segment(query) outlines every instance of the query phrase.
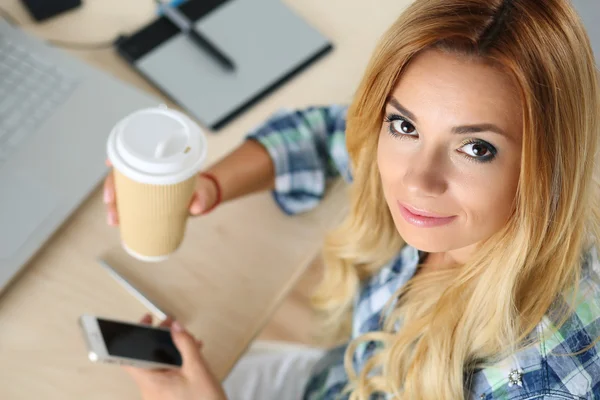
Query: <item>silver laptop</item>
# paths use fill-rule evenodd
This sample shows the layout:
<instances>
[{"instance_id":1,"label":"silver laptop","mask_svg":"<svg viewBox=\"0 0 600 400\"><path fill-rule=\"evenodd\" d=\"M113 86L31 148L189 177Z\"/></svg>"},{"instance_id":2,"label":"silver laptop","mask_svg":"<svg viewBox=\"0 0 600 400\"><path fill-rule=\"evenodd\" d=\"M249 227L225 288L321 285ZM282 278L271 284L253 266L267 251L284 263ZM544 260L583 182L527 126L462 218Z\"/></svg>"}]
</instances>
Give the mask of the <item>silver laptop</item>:
<instances>
[{"instance_id":1,"label":"silver laptop","mask_svg":"<svg viewBox=\"0 0 600 400\"><path fill-rule=\"evenodd\" d=\"M579 14L584 24L591 43L592 48L594 53L597 65L600 65L600 25L598 21L600 17L600 3L596 0L571 0L572 5Z\"/></svg>"},{"instance_id":2,"label":"silver laptop","mask_svg":"<svg viewBox=\"0 0 600 400\"><path fill-rule=\"evenodd\" d=\"M0 18L0 292L8 284L51 235L102 180L107 171L104 162L106 157L105 143L112 126L120 119L136 109L160 104L160 100L122 83L108 74L101 72L9 25Z\"/></svg>"}]
</instances>

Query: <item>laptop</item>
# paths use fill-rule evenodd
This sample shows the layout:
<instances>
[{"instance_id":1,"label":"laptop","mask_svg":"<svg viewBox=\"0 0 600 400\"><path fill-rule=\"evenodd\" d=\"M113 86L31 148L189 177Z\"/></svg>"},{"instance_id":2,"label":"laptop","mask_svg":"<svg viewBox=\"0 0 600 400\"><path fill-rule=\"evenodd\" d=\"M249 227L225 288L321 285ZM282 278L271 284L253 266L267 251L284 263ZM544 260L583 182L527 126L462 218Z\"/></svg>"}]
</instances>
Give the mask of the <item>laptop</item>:
<instances>
[{"instance_id":1,"label":"laptop","mask_svg":"<svg viewBox=\"0 0 600 400\"><path fill-rule=\"evenodd\" d=\"M598 24L598 20L600 17L600 2L588 0L570 0L574 8L579 14L584 24L591 43L591 46L595 56L597 66L600 65L600 24Z\"/></svg>"},{"instance_id":2,"label":"laptop","mask_svg":"<svg viewBox=\"0 0 600 400\"><path fill-rule=\"evenodd\" d=\"M104 161L106 157L106 141L112 127L118 120L138 109L160 104L160 99L137 90L57 49L51 47L0 19L0 291L5 288L38 250L102 180L107 171Z\"/></svg>"}]
</instances>

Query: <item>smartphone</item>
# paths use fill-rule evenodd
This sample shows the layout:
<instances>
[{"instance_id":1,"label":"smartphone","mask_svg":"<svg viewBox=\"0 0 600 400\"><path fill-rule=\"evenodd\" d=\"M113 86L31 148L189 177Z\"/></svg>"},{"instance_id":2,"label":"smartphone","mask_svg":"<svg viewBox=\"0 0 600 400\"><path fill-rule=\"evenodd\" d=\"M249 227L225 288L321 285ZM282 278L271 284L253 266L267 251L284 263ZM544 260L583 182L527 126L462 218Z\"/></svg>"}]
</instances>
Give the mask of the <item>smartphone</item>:
<instances>
[{"instance_id":1,"label":"smartphone","mask_svg":"<svg viewBox=\"0 0 600 400\"><path fill-rule=\"evenodd\" d=\"M172 340L171 334L168 329L144 325L127 323L88 315L82 315L79 320L80 325L87 343L89 359L93 362L97 362L127 365L150 369L172 369L181 367L182 363L181 355Z\"/></svg>"}]
</instances>

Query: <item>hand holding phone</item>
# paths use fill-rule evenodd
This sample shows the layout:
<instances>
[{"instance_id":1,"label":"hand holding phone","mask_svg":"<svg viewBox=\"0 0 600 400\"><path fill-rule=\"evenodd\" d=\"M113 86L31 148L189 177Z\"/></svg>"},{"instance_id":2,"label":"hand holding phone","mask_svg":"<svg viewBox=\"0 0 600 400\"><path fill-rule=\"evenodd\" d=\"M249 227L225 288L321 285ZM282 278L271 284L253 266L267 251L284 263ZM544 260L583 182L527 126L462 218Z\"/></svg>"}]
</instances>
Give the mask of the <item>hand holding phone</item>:
<instances>
[{"instance_id":1,"label":"hand holding phone","mask_svg":"<svg viewBox=\"0 0 600 400\"><path fill-rule=\"evenodd\" d=\"M80 325L83 331L89 350L88 356L92 362L98 362L132 366L151 369L177 368L182 365L182 358L172 339L170 331L167 327L152 327L147 325L133 324L86 315L80 317Z\"/></svg>"},{"instance_id":2,"label":"hand holding phone","mask_svg":"<svg viewBox=\"0 0 600 400\"><path fill-rule=\"evenodd\" d=\"M155 342L151 345L146 344L155 341L144 341L145 351L158 348L167 352L170 357L160 359L160 363L154 360L127 358L124 368L132 377L136 383L144 400L227 400L224 390L208 366L201 352L201 343L191 335L177 322L167 321L157 328L150 327L152 320L151 315L147 315L141 320L139 325L125 324L134 329L150 329L154 334L158 331L158 340L164 340L164 331L170 336L172 344L180 356L181 363L173 362L172 354L168 342L164 341L159 345ZM85 327L82 321L82 327L87 337L89 337ZM156 369L158 364L163 365L162 369Z\"/></svg>"}]
</instances>

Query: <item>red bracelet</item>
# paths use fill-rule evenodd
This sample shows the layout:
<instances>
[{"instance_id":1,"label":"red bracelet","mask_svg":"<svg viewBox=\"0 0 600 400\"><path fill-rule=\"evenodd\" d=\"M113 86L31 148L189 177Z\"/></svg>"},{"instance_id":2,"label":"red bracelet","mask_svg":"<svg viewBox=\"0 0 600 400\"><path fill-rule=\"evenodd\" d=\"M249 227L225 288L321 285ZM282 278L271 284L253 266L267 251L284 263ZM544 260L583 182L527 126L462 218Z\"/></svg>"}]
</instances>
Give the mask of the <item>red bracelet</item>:
<instances>
[{"instance_id":1,"label":"red bracelet","mask_svg":"<svg viewBox=\"0 0 600 400\"><path fill-rule=\"evenodd\" d=\"M217 194L217 199L215 203L209 208L200 214L202 215L206 214L212 211L213 210L221 203L222 199L222 190L221 186L216 178L213 174L205 172L203 172L199 174L199 176L203 177L213 182L216 188Z\"/></svg>"}]
</instances>

